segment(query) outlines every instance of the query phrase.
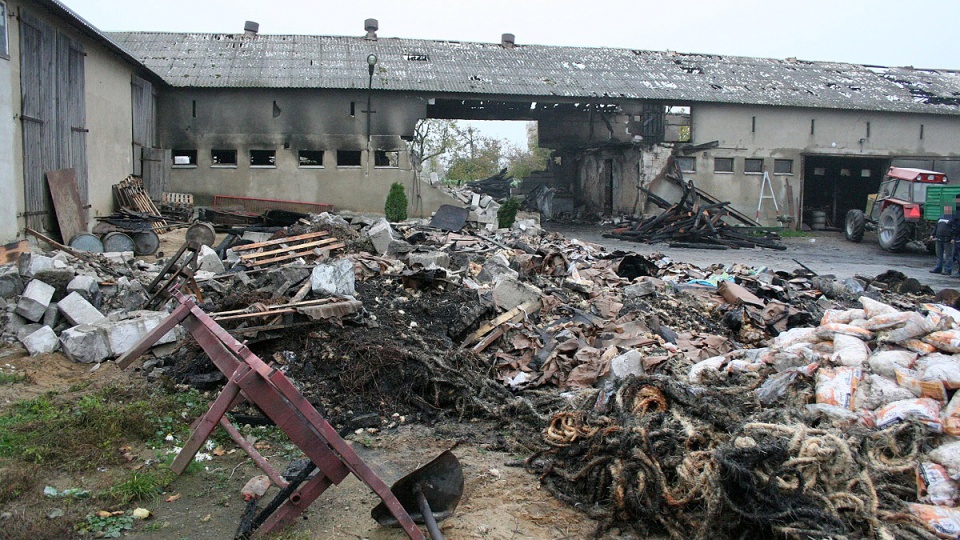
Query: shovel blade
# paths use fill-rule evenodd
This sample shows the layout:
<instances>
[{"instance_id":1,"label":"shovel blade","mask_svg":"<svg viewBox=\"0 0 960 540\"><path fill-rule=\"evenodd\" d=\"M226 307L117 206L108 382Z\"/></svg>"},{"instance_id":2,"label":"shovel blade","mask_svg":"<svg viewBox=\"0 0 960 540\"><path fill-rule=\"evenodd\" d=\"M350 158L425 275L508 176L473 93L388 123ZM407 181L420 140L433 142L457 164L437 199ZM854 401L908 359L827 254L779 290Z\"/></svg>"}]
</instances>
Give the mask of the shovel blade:
<instances>
[{"instance_id":1,"label":"shovel blade","mask_svg":"<svg viewBox=\"0 0 960 540\"><path fill-rule=\"evenodd\" d=\"M464 489L464 480L462 466L454 454L447 450L430 462L400 479L390 489L413 520L418 523L424 523L423 516L419 508L414 487L419 485L430 507L436 521L441 521L453 514L461 499ZM397 521L384 504L382 502L371 511L371 516L382 526L397 526Z\"/></svg>"}]
</instances>

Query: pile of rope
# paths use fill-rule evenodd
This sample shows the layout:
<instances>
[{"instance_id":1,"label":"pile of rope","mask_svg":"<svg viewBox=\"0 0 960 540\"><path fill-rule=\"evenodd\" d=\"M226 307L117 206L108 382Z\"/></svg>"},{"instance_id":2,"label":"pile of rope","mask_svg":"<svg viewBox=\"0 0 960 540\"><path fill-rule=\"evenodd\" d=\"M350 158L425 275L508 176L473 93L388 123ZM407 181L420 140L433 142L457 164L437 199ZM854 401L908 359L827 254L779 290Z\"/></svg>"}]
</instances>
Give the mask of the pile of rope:
<instances>
[{"instance_id":1,"label":"pile of rope","mask_svg":"<svg viewBox=\"0 0 960 540\"><path fill-rule=\"evenodd\" d=\"M693 387L666 377L630 377L611 392L598 391L575 408L554 414L542 437L549 447L527 459L528 470L539 475L542 485L556 497L582 509L599 521L598 537L614 527L642 536L666 533L672 538L830 538L935 539L934 531L907 512L903 501L915 497L914 470L927 436L926 428L916 423L901 423L880 431L863 428L837 429L799 407L762 410L751 389L755 381L719 388Z\"/></svg>"}]
</instances>

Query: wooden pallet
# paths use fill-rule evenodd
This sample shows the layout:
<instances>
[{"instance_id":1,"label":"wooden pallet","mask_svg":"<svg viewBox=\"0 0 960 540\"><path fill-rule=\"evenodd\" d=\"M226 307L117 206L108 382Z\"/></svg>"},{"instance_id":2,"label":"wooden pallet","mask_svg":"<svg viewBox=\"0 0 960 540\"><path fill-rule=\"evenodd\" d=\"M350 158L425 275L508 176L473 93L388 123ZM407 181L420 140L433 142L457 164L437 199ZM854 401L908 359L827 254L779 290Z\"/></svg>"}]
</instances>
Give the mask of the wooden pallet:
<instances>
[{"instance_id":1,"label":"wooden pallet","mask_svg":"<svg viewBox=\"0 0 960 540\"><path fill-rule=\"evenodd\" d=\"M252 266L263 266L302 257L309 258L325 256L336 249L341 249L346 246L323 230L322 231L232 247L233 251L239 253L241 261Z\"/></svg>"},{"instance_id":2,"label":"wooden pallet","mask_svg":"<svg viewBox=\"0 0 960 540\"><path fill-rule=\"evenodd\" d=\"M152 228L158 234L167 232L169 228L167 223L144 189L142 179L136 176L130 175L117 184L113 185L113 191L116 198L121 207L136 211L159 219L154 221Z\"/></svg>"}]
</instances>

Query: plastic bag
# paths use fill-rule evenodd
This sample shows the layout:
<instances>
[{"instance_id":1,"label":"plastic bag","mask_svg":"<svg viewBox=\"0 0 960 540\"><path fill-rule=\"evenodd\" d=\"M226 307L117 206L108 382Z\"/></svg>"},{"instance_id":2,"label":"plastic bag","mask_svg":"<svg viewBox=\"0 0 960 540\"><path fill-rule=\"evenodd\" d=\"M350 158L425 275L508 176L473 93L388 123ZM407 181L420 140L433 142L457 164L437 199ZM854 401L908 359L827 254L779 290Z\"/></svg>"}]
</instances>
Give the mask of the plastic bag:
<instances>
[{"instance_id":1,"label":"plastic bag","mask_svg":"<svg viewBox=\"0 0 960 540\"><path fill-rule=\"evenodd\" d=\"M927 523L937 532L938 536L952 537L955 538L960 534L960 511L955 509L943 506L913 503L907 503L908 509L921 520Z\"/></svg>"},{"instance_id":2,"label":"plastic bag","mask_svg":"<svg viewBox=\"0 0 960 540\"><path fill-rule=\"evenodd\" d=\"M909 369L914 366L917 356L916 354L909 351L895 350L888 350L884 351L875 351L868 359L868 365L873 372L887 377L896 378L895 370L899 368Z\"/></svg>"},{"instance_id":3,"label":"plastic bag","mask_svg":"<svg viewBox=\"0 0 960 540\"><path fill-rule=\"evenodd\" d=\"M764 405L768 405L783 396L791 383L800 375L811 376L817 369L820 364L812 363L808 365L800 368L792 368L770 377L755 391L759 401Z\"/></svg>"},{"instance_id":4,"label":"plastic bag","mask_svg":"<svg viewBox=\"0 0 960 540\"><path fill-rule=\"evenodd\" d=\"M898 385L895 380L875 374L870 374L865 376L859 385L855 394L855 409L872 411L895 401L916 398L911 391Z\"/></svg>"},{"instance_id":5,"label":"plastic bag","mask_svg":"<svg viewBox=\"0 0 960 540\"><path fill-rule=\"evenodd\" d=\"M836 323L819 326L816 330L816 337L822 340L826 340L833 339L836 334L843 334L853 336L865 341L869 341L873 336L872 332L863 328L851 325Z\"/></svg>"},{"instance_id":6,"label":"plastic bag","mask_svg":"<svg viewBox=\"0 0 960 540\"><path fill-rule=\"evenodd\" d=\"M834 338L834 351L831 360L844 366L856 367L861 368L871 353L865 343L857 337L849 336L845 334L837 334Z\"/></svg>"},{"instance_id":7,"label":"plastic bag","mask_svg":"<svg viewBox=\"0 0 960 540\"><path fill-rule=\"evenodd\" d=\"M929 452L928 457L933 461L941 465L945 468L952 479L957 480L960 476L960 441L944 444Z\"/></svg>"},{"instance_id":8,"label":"plastic bag","mask_svg":"<svg viewBox=\"0 0 960 540\"><path fill-rule=\"evenodd\" d=\"M899 342L899 345L922 356L938 352L938 349L932 345L924 342L920 339L913 338L915 339L910 339Z\"/></svg>"},{"instance_id":9,"label":"plastic bag","mask_svg":"<svg viewBox=\"0 0 960 540\"><path fill-rule=\"evenodd\" d=\"M879 315L885 315L899 312L897 309L887 304L877 301L865 296L860 296L859 301L864 309L866 317L868 320Z\"/></svg>"},{"instance_id":10,"label":"plastic bag","mask_svg":"<svg viewBox=\"0 0 960 540\"><path fill-rule=\"evenodd\" d=\"M820 323L822 325L833 323L850 324L852 321L860 319L867 319L864 310L860 309L856 309L840 310L832 309L825 311Z\"/></svg>"},{"instance_id":11,"label":"plastic bag","mask_svg":"<svg viewBox=\"0 0 960 540\"><path fill-rule=\"evenodd\" d=\"M817 372L816 393L816 402L818 403L836 406L852 411L854 407L854 395L860 380L863 375L862 370L850 367L840 367L836 368L822 368Z\"/></svg>"},{"instance_id":12,"label":"plastic bag","mask_svg":"<svg viewBox=\"0 0 960 540\"><path fill-rule=\"evenodd\" d=\"M863 328L874 331L887 329L899 326L907 322L910 318L911 312L897 312L874 316L868 319L862 326Z\"/></svg>"},{"instance_id":13,"label":"plastic bag","mask_svg":"<svg viewBox=\"0 0 960 540\"><path fill-rule=\"evenodd\" d=\"M929 312L931 319L950 319L950 321L943 321L945 324L945 329L953 327L954 329L960 322L960 311L952 307L941 304L922 304L921 307Z\"/></svg>"},{"instance_id":14,"label":"plastic bag","mask_svg":"<svg viewBox=\"0 0 960 540\"><path fill-rule=\"evenodd\" d=\"M955 329L953 330L944 330L931 333L924 337L923 341L936 347L942 351L953 353L960 353L960 330Z\"/></svg>"},{"instance_id":15,"label":"plastic bag","mask_svg":"<svg viewBox=\"0 0 960 540\"><path fill-rule=\"evenodd\" d=\"M885 342L899 343L911 339L921 337L935 330L936 326L927 319L918 313L910 311L901 326L881 332L878 339Z\"/></svg>"},{"instance_id":16,"label":"plastic bag","mask_svg":"<svg viewBox=\"0 0 960 540\"><path fill-rule=\"evenodd\" d=\"M924 379L933 379L940 380L947 389L956 389L960 388L960 358L941 354L934 354L926 357L920 360L916 363L916 369L922 372Z\"/></svg>"},{"instance_id":17,"label":"plastic bag","mask_svg":"<svg viewBox=\"0 0 960 540\"><path fill-rule=\"evenodd\" d=\"M909 390L913 395L917 397L933 399L941 403L947 403L946 389L940 380L931 380L923 377L915 371L897 368L895 371L897 384L904 388Z\"/></svg>"},{"instance_id":18,"label":"plastic bag","mask_svg":"<svg viewBox=\"0 0 960 540\"><path fill-rule=\"evenodd\" d=\"M895 423L910 419L917 420L936 432L942 432L942 424L939 418L940 406L936 400L925 398L918 398L893 402L877 410L875 414L876 427L882 429Z\"/></svg>"},{"instance_id":19,"label":"plastic bag","mask_svg":"<svg viewBox=\"0 0 960 540\"><path fill-rule=\"evenodd\" d=\"M722 356L716 356L699 362L693 365L688 372L688 378L690 382L697 383L703 383L707 372L719 372L721 368L726 361L726 357Z\"/></svg>"},{"instance_id":20,"label":"plastic bag","mask_svg":"<svg viewBox=\"0 0 960 540\"><path fill-rule=\"evenodd\" d=\"M957 496L957 485L949 476L945 468L938 464L930 462L923 462L918 465L916 473L918 493L918 499L922 502L951 507L955 506L955 500Z\"/></svg>"},{"instance_id":21,"label":"plastic bag","mask_svg":"<svg viewBox=\"0 0 960 540\"><path fill-rule=\"evenodd\" d=\"M805 342L811 342L815 340L815 336L816 328L794 328L781 333L773 339L773 345L777 348L785 348L798 343Z\"/></svg>"}]
</instances>

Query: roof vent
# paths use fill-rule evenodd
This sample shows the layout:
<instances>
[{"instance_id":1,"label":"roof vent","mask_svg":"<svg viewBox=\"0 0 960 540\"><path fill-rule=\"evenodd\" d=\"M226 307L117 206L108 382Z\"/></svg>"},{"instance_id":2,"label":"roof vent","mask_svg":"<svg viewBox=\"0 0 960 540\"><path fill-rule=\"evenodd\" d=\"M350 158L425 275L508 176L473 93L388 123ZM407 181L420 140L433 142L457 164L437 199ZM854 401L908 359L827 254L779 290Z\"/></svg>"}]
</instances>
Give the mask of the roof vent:
<instances>
[{"instance_id":1,"label":"roof vent","mask_svg":"<svg viewBox=\"0 0 960 540\"><path fill-rule=\"evenodd\" d=\"M511 49L515 47L515 35L511 33L503 33L501 39L501 44L503 48L507 49Z\"/></svg>"},{"instance_id":2,"label":"roof vent","mask_svg":"<svg viewBox=\"0 0 960 540\"><path fill-rule=\"evenodd\" d=\"M252 21L246 21L244 27L244 33L245 37L253 37L257 35L259 30L259 23Z\"/></svg>"},{"instance_id":3,"label":"roof vent","mask_svg":"<svg viewBox=\"0 0 960 540\"><path fill-rule=\"evenodd\" d=\"M377 19L370 18L365 20L364 27L367 33L365 38L369 40L377 40L378 23Z\"/></svg>"}]
</instances>

